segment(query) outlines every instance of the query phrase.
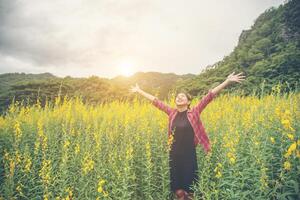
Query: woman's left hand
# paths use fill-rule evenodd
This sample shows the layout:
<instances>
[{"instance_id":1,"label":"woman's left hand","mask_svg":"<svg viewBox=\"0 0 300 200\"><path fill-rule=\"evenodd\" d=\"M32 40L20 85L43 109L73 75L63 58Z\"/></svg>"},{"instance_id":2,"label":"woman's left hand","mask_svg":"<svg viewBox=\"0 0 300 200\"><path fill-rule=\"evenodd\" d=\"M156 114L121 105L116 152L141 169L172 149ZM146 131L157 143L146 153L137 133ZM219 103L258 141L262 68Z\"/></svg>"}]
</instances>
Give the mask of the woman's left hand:
<instances>
[{"instance_id":1,"label":"woman's left hand","mask_svg":"<svg viewBox=\"0 0 300 200\"><path fill-rule=\"evenodd\" d=\"M226 80L227 81L231 83L232 82L236 82L241 83L242 80L246 80L243 78L246 76L241 76L241 75L243 72L240 73L235 75L234 73L236 72L234 72L229 75L228 76Z\"/></svg>"}]
</instances>

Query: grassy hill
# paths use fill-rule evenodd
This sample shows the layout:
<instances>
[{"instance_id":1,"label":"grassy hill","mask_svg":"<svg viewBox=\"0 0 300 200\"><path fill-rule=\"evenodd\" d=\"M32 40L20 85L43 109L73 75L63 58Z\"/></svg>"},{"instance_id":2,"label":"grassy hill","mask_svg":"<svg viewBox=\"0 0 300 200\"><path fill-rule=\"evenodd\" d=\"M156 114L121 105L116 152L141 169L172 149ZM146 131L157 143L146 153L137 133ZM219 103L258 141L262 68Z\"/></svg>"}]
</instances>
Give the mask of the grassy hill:
<instances>
[{"instance_id":1,"label":"grassy hill","mask_svg":"<svg viewBox=\"0 0 300 200\"><path fill-rule=\"evenodd\" d=\"M300 74L300 1L294 0L285 3L277 8L271 8L267 10L258 17L255 21L250 30L243 30L240 35L238 44L231 53L222 60L211 66L208 66L204 72L191 79L186 80L180 83L176 88L186 88L194 94L198 94L206 91L213 85L220 83L233 71L238 72L243 71L247 78L242 84L236 84L235 86L227 88L224 92L231 90L242 90L246 95L255 92L261 92L260 85L264 85L264 89L266 93L271 92L274 85L281 83L283 92L297 89L299 86Z\"/></svg>"},{"instance_id":2,"label":"grassy hill","mask_svg":"<svg viewBox=\"0 0 300 200\"><path fill-rule=\"evenodd\" d=\"M165 98L177 81L188 79L195 76L191 74L183 75L178 75L171 73L166 74L157 72L149 72L145 73L139 72L130 77L118 76L112 79L102 78L96 76L92 76L88 78L75 78L68 76L63 78L57 77L49 73L37 74L14 73L0 74L0 111L4 112L12 101L22 101L26 105L35 103L38 97L42 106L45 104L46 100L51 101L59 95L63 97L66 96L71 97L80 96L85 103L95 104L110 101L116 99L118 100L131 99L135 96L129 92L130 87L136 83L138 83L143 89L156 95L160 98Z\"/></svg>"}]
</instances>

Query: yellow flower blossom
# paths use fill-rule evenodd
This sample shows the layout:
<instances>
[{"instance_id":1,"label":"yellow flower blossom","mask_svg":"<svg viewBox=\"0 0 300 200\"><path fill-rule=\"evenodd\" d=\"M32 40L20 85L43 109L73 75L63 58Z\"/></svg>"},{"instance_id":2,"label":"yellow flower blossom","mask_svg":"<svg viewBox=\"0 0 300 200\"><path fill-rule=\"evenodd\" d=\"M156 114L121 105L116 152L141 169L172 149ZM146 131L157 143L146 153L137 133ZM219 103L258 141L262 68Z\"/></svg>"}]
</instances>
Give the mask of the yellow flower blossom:
<instances>
[{"instance_id":1,"label":"yellow flower blossom","mask_svg":"<svg viewBox=\"0 0 300 200\"><path fill-rule=\"evenodd\" d=\"M19 141L22 135L22 131L21 130L19 121L15 121L17 122L14 124L14 129L16 141Z\"/></svg>"},{"instance_id":2,"label":"yellow flower blossom","mask_svg":"<svg viewBox=\"0 0 300 200\"><path fill-rule=\"evenodd\" d=\"M289 110L285 110L285 114L288 115L290 115L291 114Z\"/></svg>"},{"instance_id":3,"label":"yellow flower blossom","mask_svg":"<svg viewBox=\"0 0 300 200\"><path fill-rule=\"evenodd\" d=\"M49 200L49 194L44 194L43 197L44 200Z\"/></svg>"},{"instance_id":4,"label":"yellow flower blossom","mask_svg":"<svg viewBox=\"0 0 300 200\"><path fill-rule=\"evenodd\" d=\"M13 177L14 176L15 168L15 164L14 160L10 160L9 167L10 165L10 177Z\"/></svg>"},{"instance_id":5,"label":"yellow flower blossom","mask_svg":"<svg viewBox=\"0 0 300 200\"><path fill-rule=\"evenodd\" d=\"M215 174L216 173L215 177L217 178L221 178L222 176L222 175L221 171L222 165L221 163L217 163L217 165L214 170Z\"/></svg>"},{"instance_id":6,"label":"yellow flower blossom","mask_svg":"<svg viewBox=\"0 0 300 200\"><path fill-rule=\"evenodd\" d=\"M15 156L16 164L17 164L21 163L21 156L18 150L17 150L15 154Z\"/></svg>"},{"instance_id":7,"label":"yellow flower blossom","mask_svg":"<svg viewBox=\"0 0 300 200\"><path fill-rule=\"evenodd\" d=\"M103 189L103 186L106 181L104 179L100 179L98 183L98 190L97 188L98 193L102 193L103 197L107 197L108 196L108 192Z\"/></svg>"},{"instance_id":8,"label":"yellow flower blossom","mask_svg":"<svg viewBox=\"0 0 300 200\"><path fill-rule=\"evenodd\" d=\"M171 149L171 146L174 141L174 137L173 134L170 134L168 138L168 151L172 150Z\"/></svg>"},{"instance_id":9,"label":"yellow flower blossom","mask_svg":"<svg viewBox=\"0 0 300 200\"><path fill-rule=\"evenodd\" d=\"M291 140L295 139L294 138L294 135L292 134L287 134L287 137Z\"/></svg>"},{"instance_id":10,"label":"yellow flower blossom","mask_svg":"<svg viewBox=\"0 0 300 200\"><path fill-rule=\"evenodd\" d=\"M291 144L288 150L288 151L292 152L296 150L297 145L295 141L293 144Z\"/></svg>"},{"instance_id":11,"label":"yellow flower blossom","mask_svg":"<svg viewBox=\"0 0 300 200\"><path fill-rule=\"evenodd\" d=\"M103 196L106 197L108 196L108 192L107 191L103 191Z\"/></svg>"},{"instance_id":12,"label":"yellow flower blossom","mask_svg":"<svg viewBox=\"0 0 300 200\"><path fill-rule=\"evenodd\" d=\"M78 144L76 144L75 149L75 154L77 155L80 151L80 145Z\"/></svg>"},{"instance_id":13,"label":"yellow flower blossom","mask_svg":"<svg viewBox=\"0 0 300 200\"><path fill-rule=\"evenodd\" d=\"M9 154L5 148L4 153L4 158L5 160L9 160Z\"/></svg>"},{"instance_id":14,"label":"yellow flower blossom","mask_svg":"<svg viewBox=\"0 0 300 200\"><path fill-rule=\"evenodd\" d=\"M292 152L291 151L287 151L284 156L285 158L289 158L287 157L291 156Z\"/></svg>"},{"instance_id":15,"label":"yellow flower blossom","mask_svg":"<svg viewBox=\"0 0 300 200\"><path fill-rule=\"evenodd\" d=\"M82 162L82 169L84 173L85 174L86 174L92 170L94 169L94 161L90 158L91 157L87 154L84 158Z\"/></svg>"},{"instance_id":16,"label":"yellow flower blossom","mask_svg":"<svg viewBox=\"0 0 300 200\"><path fill-rule=\"evenodd\" d=\"M217 178L221 178L222 176L222 174L219 170L216 175Z\"/></svg>"},{"instance_id":17,"label":"yellow flower blossom","mask_svg":"<svg viewBox=\"0 0 300 200\"><path fill-rule=\"evenodd\" d=\"M68 140L67 139L64 143L63 149L64 147L64 149L68 148L69 144L70 146L70 141Z\"/></svg>"},{"instance_id":18,"label":"yellow flower blossom","mask_svg":"<svg viewBox=\"0 0 300 200\"><path fill-rule=\"evenodd\" d=\"M101 193L103 192L103 186L105 182L105 180L101 179L100 181L99 179L98 186L98 192Z\"/></svg>"},{"instance_id":19,"label":"yellow flower blossom","mask_svg":"<svg viewBox=\"0 0 300 200\"><path fill-rule=\"evenodd\" d=\"M18 193L22 193L22 189L19 183L16 188L16 190Z\"/></svg>"},{"instance_id":20,"label":"yellow flower blossom","mask_svg":"<svg viewBox=\"0 0 300 200\"><path fill-rule=\"evenodd\" d=\"M297 147L297 143L295 142L291 144L284 156L285 158L289 158L287 157L291 156L291 154L295 151Z\"/></svg>"},{"instance_id":21,"label":"yellow flower blossom","mask_svg":"<svg viewBox=\"0 0 300 200\"><path fill-rule=\"evenodd\" d=\"M234 153L232 152L228 152L227 154L227 158L228 157L231 164L234 164L236 160L236 157ZM235 150L234 149L234 151L235 151Z\"/></svg>"},{"instance_id":22,"label":"yellow flower blossom","mask_svg":"<svg viewBox=\"0 0 300 200\"><path fill-rule=\"evenodd\" d=\"M284 164L284 169L289 170L291 169L291 163L289 161L285 161Z\"/></svg>"},{"instance_id":23,"label":"yellow flower blossom","mask_svg":"<svg viewBox=\"0 0 300 200\"><path fill-rule=\"evenodd\" d=\"M66 190L66 191L68 194L66 198L64 199L67 200L72 200L73 193L71 188L69 186Z\"/></svg>"},{"instance_id":24,"label":"yellow flower blossom","mask_svg":"<svg viewBox=\"0 0 300 200\"><path fill-rule=\"evenodd\" d=\"M50 175L52 167L51 164L51 160L47 159L43 159L42 162L42 167L39 171L39 176L40 176L45 187L47 187L50 183L51 179ZM46 196L48 197L47 194Z\"/></svg>"},{"instance_id":25,"label":"yellow flower blossom","mask_svg":"<svg viewBox=\"0 0 300 200\"><path fill-rule=\"evenodd\" d=\"M25 160L25 164L24 171L26 172L30 172L31 166L32 166L32 162L30 158L26 158Z\"/></svg>"},{"instance_id":26,"label":"yellow flower blossom","mask_svg":"<svg viewBox=\"0 0 300 200\"><path fill-rule=\"evenodd\" d=\"M231 156L230 161L233 165L234 164L236 160L234 159L236 158L232 157Z\"/></svg>"},{"instance_id":27,"label":"yellow flower blossom","mask_svg":"<svg viewBox=\"0 0 300 200\"><path fill-rule=\"evenodd\" d=\"M300 151L298 150L296 150L296 157L299 158L300 158Z\"/></svg>"}]
</instances>

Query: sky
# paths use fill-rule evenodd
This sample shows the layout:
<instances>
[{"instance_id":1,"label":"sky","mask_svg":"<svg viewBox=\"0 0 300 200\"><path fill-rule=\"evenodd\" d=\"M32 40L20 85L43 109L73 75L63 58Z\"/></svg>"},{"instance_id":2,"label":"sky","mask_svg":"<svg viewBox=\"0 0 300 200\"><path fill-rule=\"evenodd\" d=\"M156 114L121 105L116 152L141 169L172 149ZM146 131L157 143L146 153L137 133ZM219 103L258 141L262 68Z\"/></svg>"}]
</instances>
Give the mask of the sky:
<instances>
[{"instance_id":1,"label":"sky","mask_svg":"<svg viewBox=\"0 0 300 200\"><path fill-rule=\"evenodd\" d=\"M40 73L49 72L60 77L70 76L75 77L88 77L94 75L107 78L112 78L118 75L129 76L136 72L155 72L182 74L199 74L206 66L211 65L221 60L232 51L237 44L239 35L243 30L250 29L257 17L267 9L271 7L278 7L285 0L191 0L187 1L179 0L88 0L0 0L0 74L16 72L33 73Z\"/></svg>"}]
</instances>

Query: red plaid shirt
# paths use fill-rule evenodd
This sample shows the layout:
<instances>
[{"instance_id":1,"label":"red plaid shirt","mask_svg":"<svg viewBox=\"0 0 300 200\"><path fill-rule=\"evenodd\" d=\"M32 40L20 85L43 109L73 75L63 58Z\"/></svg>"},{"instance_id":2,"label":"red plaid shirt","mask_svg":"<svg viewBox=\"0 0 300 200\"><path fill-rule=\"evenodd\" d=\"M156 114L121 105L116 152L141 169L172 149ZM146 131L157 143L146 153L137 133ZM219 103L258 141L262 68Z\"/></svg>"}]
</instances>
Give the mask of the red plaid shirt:
<instances>
[{"instance_id":1,"label":"red plaid shirt","mask_svg":"<svg viewBox=\"0 0 300 200\"><path fill-rule=\"evenodd\" d=\"M205 153L207 153L211 150L210 145L209 139L207 135L204 127L200 118L201 113L207 105L207 104L211 102L216 95L216 94L209 90L209 92L192 108L187 111L187 116L193 128L195 134L194 135L194 144L196 145L200 143L201 143L205 151ZM168 130L168 135L170 138L171 132L171 127L173 120L174 120L177 113L178 112L176 108L172 108L157 98L155 98L152 102L152 104L161 110L168 114L169 119Z\"/></svg>"}]
</instances>

